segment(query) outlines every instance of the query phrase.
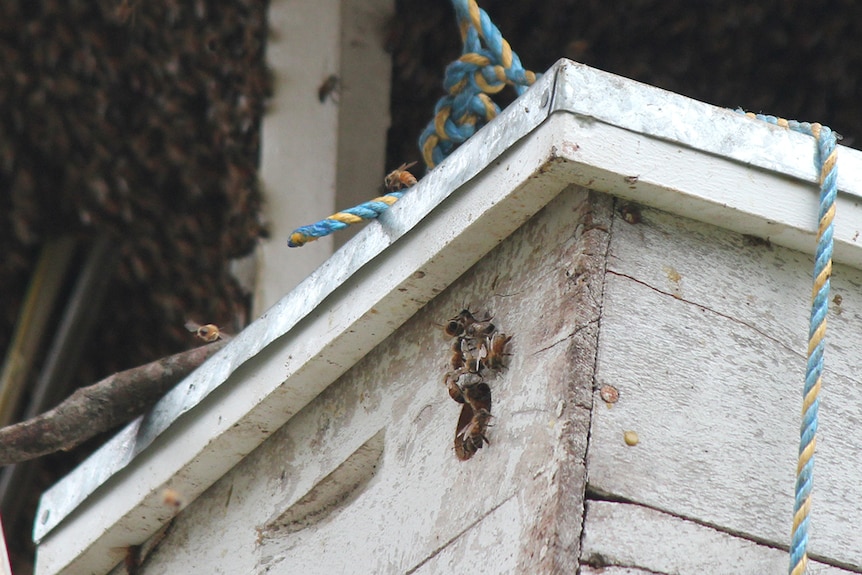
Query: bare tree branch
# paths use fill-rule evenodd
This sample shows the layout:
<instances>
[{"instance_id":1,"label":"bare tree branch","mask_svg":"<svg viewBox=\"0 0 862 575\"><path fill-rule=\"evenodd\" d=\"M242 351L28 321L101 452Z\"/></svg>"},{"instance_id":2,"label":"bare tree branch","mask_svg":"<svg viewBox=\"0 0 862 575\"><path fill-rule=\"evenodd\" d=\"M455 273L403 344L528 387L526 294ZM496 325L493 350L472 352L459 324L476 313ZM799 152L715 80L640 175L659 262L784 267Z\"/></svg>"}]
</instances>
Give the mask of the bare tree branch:
<instances>
[{"instance_id":1,"label":"bare tree branch","mask_svg":"<svg viewBox=\"0 0 862 575\"><path fill-rule=\"evenodd\" d=\"M148 409L171 388L225 345L224 340L159 359L148 364L114 374L90 386L80 388L56 407L31 419L0 429L0 466L28 460L61 450L69 450L96 435L133 419Z\"/></svg>"}]
</instances>

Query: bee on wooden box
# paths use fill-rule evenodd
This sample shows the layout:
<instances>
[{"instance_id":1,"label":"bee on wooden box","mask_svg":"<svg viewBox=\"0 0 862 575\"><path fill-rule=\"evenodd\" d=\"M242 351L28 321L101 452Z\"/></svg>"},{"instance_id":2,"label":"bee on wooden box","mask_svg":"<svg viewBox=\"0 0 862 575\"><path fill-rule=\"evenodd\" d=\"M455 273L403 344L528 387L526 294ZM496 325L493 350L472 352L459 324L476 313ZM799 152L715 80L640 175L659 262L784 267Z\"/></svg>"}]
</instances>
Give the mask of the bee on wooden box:
<instances>
[{"instance_id":1,"label":"bee on wooden box","mask_svg":"<svg viewBox=\"0 0 862 575\"><path fill-rule=\"evenodd\" d=\"M465 399L461 388L457 382L460 375L456 372L447 372L444 376L444 383L451 398L459 403L464 403Z\"/></svg>"},{"instance_id":2,"label":"bee on wooden box","mask_svg":"<svg viewBox=\"0 0 862 575\"><path fill-rule=\"evenodd\" d=\"M461 369L465 366L466 360L462 347L462 339L458 338L453 343L451 347L451 353L449 361L449 366L453 371L457 371Z\"/></svg>"},{"instance_id":3,"label":"bee on wooden box","mask_svg":"<svg viewBox=\"0 0 862 575\"><path fill-rule=\"evenodd\" d=\"M463 336L466 330L467 326L476 322L476 319L468 309L463 309L459 314L449 320L445 326L443 326L444 332L447 337L459 337Z\"/></svg>"},{"instance_id":4,"label":"bee on wooden box","mask_svg":"<svg viewBox=\"0 0 862 575\"><path fill-rule=\"evenodd\" d=\"M496 371L505 367L506 348L512 337L498 332L490 315L480 320L466 307L442 327L446 336L455 339L450 346L449 369L444 376L444 383L451 398L462 405L456 428L454 447L458 460L468 460L489 441L487 435L491 414L491 390L483 375L485 368Z\"/></svg>"},{"instance_id":5,"label":"bee on wooden box","mask_svg":"<svg viewBox=\"0 0 862 575\"><path fill-rule=\"evenodd\" d=\"M485 359L485 364L489 369L498 370L504 368L504 357L512 354L505 353L506 346L513 336L508 336L503 333L497 333L488 339L488 344L487 355Z\"/></svg>"},{"instance_id":6,"label":"bee on wooden box","mask_svg":"<svg viewBox=\"0 0 862 575\"><path fill-rule=\"evenodd\" d=\"M484 409L480 409L474 412L468 423L459 430L456 434L454 445L457 458L463 461L470 459L480 449L486 444L490 444L486 435L491 417L490 411Z\"/></svg>"},{"instance_id":7,"label":"bee on wooden box","mask_svg":"<svg viewBox=\"0 0 862 575\"><path fill-rule=\"evenodd\" d=\"M480 339L489 337L497 330L494 324L489 321L493 318L489 318L482 321L475 321L471 324L467 325L465 329L465 337L473 339Z\"/></svg>"}]
</instances>

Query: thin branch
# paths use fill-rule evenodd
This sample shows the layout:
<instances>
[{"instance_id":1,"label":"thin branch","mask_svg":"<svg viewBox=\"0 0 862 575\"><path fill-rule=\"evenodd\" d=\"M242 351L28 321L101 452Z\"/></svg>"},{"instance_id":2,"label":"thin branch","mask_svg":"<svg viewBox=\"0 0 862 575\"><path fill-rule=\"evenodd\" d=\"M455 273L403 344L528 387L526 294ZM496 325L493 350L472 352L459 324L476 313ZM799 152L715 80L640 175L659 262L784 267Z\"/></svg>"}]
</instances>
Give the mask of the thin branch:
<instances>
[{"instance_id":1,"label":"thin branch","mask_svg":"<svg viewBox=\"0 0 862 575\"><path fill-rule=\"evenodd\" d=\"M133 419L147 410L170 389L225 345L223 340L199 347L154 361L148 364L114 374L90 386L80 388L56 407L31 419L0 429L0 466L24 461L62 450L69 450L101 432L106 431Z\"/></svg>"}]
</instances>

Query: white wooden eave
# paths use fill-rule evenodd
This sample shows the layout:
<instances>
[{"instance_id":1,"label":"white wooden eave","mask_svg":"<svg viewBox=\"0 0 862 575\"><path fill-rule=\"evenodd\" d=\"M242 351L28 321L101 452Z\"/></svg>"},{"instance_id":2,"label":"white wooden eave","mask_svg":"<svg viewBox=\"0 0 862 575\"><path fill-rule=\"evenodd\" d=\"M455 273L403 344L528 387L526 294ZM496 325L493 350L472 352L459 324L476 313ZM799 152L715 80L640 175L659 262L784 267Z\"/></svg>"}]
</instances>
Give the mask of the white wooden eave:
<instances>
[{"instance_id":1,"label":"white wooden eave","mask_svg":"<svg viewBox=\"0 0 862 575\"><path fill-rule=\"evenodd\" d=\"M192 501L416 312L569 185L575 184L739 232L769 238L771 242L805 252L813 251L818 203L813 139L738 114L562 59L520 98L418 183L409 193L240 334L231 343L164 397L148 415L127 427L42 497L33 534L39 545L36 572L41 575L65 572L105 573L122 560L122 548L151 536L173 516L161 499L168 486ZM838 155L839 181L834 260L862 269L862 249L856 244L862 225L862 153L840 146ZM293 253L285 247L283 257L287 266Z\"/></svg>"}]
</instances>

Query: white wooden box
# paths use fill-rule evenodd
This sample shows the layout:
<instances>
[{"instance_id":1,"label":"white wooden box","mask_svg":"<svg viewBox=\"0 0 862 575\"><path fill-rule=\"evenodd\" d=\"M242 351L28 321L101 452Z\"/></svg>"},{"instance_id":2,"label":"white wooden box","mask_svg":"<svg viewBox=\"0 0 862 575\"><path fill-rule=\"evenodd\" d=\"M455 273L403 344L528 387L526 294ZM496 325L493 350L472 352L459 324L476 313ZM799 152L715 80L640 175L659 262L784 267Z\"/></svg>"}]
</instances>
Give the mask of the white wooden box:
<instances>
[{"instance_id":1,"label":"white wooden box","mask_svg":"<svg viewBox=\"0 0 862 575\"><path fill-rule=\"evenodd\" d=\"M39 545L37 573L106 573L122 561L127 546L144 544L146 555L139 573L412 573L757 574L786 572L805 355L817 200L814 142L808 137L563 60L391 208L159 403L43 497L35 532ZM862 491L856 445L862 405L858 392L856 338L862 327L862 252L856 243L862 220L859 205L862 153L841 147L833 290L837 298L830 311L809 552L814 573L862 573ZM490 444L465 463L451 449L459 410L442 383L449 351L440 325L464 307L491 314L497 327L512 336L508 369L489 380L494 399ZM609 385L620 399L609 408L599 390ZM181 499L181 512L164 502L165 489ZM637 446L623 441L626 432L637 432Z\"/></svg>"}]
</instances>

